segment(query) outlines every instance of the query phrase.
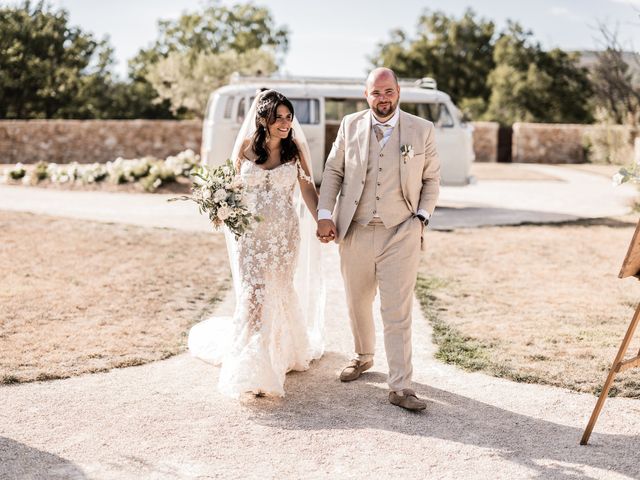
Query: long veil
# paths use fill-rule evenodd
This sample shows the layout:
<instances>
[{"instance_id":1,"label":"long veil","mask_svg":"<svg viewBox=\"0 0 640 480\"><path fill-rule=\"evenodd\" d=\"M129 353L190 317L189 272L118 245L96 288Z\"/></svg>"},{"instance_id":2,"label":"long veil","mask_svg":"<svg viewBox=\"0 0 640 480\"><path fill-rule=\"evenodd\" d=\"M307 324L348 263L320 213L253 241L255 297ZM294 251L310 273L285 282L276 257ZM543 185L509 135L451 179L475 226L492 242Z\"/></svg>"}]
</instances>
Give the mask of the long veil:
<instances>
[{"instance_id":1,"label":"long veil","mask_svg":"<svg viewBox=\"0 0 640 480\"><path fill-rule=\"evenodd\" d=\"M299 218L300 238L299 252L294 279L294 285L299 301L311 348L311 358L319 358L324 353L324 316L326 292L322 267L320 242L315 238L316 224L304 202L299 186L296 184L294 195L295 210ZM255 122L257 105L262 93L256 95L239 131L231 155L231 160L235 163L239 157L244 141L252 136L256 128ZM237 244L233 234L225 227L224 232L236 299L239 298L241 290ZM193 340L189 335L189 349L193 352L198 352L197 357L215 363L221 363L224 353L218 344L215 348L201 344L202 339L195 335ZM301 126L294 115L292 126L293 134L307 164L311 181L315 186L309 146Z\"/></svg>"}]
</instances>

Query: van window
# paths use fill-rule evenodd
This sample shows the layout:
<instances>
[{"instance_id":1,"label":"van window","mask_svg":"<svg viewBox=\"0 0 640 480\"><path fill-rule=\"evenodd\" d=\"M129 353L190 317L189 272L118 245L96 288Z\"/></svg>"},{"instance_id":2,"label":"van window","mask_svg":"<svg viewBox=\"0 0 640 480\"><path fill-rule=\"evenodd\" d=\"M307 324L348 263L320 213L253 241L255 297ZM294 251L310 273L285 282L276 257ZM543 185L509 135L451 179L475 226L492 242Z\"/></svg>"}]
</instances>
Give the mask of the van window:
<instances>
[{"instance_id":1,"label":"van window","mask_svg":"<svg viewBox=\"0 0 640 480\"><path fill-rule=\"evenodd\" d=\"M444 103L403 103L401 105L401 109L407 112L425 119L432 121L436 127L450 128L454 126L453 118L447 107Z\"/></svg>"},{"instance_id":2,"label":"van window","mask_svg":"<svg viewBox=\"0 0 640 480\"><path fill-rule=\"evenodd\" d=\"M337 123L341 122L342 118L347 115L359 111L367 109L368 106L365 100L348 99L340 98L325 98L325 118L327 122L332 123L337 122Z\"/></svg>"},{"instance_id":3,"label":"van window","mask_svg":"<svg viewBox=\"0 0 640 480\"><path fill-rule=\"evenodd\" d=\"M238 123L242 123L244 121L245 115L246 106L245 105L245 99L246 98L242 97L239 102L238 105L236 119ZM252 98L251 101L253 100Z\"/></svg>"},{"instance_id":4,"label":"van window","mask_svg":"<svg viewBox=\"0 0 640 480\"><path fill-rule=\"evenodd\" d=\"M224 109L223 118L227 119L231 119L232 117L232 109L235 98L235 97L231 96L227 97Z\"/></svg>"},{"instance_id":5,"label":"van window","mask_svg":"<svg viewBox=\"0 0 640 480\"><path fill-rule=\"evenodd\" d=\"M294 109L295 116L300 124L320 124L320 114L319 101L316 99L303 99L289 98L292 104ZM238 109L238 120L240 123L244 119L245 109L244 97L240 102ZM252 103L255 97L251 97L249 101Z\"/></svg>"},{"instance_id":6,"label":"van window","mask_svg":"<svg viewBox=\"0 0 640 480\"><path fill-rule=\"evenodd\" d=\"M290 100L294 108L295 116L300 124L316 124L320 123L319 116L319 101L316 99L292 99Z\"/></svg>"}]
</instances>

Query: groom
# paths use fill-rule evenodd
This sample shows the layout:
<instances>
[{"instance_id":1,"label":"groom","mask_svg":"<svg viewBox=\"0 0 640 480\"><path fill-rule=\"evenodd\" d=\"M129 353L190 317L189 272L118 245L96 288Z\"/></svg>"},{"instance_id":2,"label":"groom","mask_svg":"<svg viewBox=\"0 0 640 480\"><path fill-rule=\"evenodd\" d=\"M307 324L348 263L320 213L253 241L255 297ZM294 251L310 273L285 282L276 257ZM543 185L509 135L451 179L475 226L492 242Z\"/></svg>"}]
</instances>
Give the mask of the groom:
<instances>
[{"instance_id":1,"label":"groom","mask_svg":"<svg viewBox=\"0 0 640 480\"><path fill-rule=\"evenodd\" d=\"M341 264L356 355L340 374L340 379L345 382L355 380L373 365L375 335L372 307L377 287L380 293L381 312L389 371L388 384L390 388L389 399L392 404L411 410L423 410L427 406L411 388L412 369L411 352L411 316L413 295L420 255L423 231L435 207L439 191L440 169L434 138L434 127L432 123L398 109L400 89L396 74L388 68L377 68L370 73L366 81L365 95L370 109L345 116L325 165L319 199L317 237L324 243L334 240L339 244Z\"/></svg>"}]
</instances>

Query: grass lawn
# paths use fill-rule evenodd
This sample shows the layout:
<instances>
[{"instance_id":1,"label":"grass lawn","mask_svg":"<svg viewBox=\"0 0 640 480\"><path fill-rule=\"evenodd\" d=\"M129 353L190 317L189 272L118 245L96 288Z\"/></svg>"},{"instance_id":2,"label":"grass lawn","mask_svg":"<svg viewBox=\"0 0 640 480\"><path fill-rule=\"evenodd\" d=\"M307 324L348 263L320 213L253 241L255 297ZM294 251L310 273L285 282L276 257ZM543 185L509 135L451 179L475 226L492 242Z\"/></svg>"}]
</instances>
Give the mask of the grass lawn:
<instances>
[{"instance_id":1,"label":"grass lawn","mask_svg":"<svg viewBox=\"0 0 640 480\"><path fill-rule=\"evenodd\" d=\"M11 383L60 378L159 360L186 351L186 333L190 326L212 311L213 306L231 282L224 239L220 234L193 233L163 229L154 229L0 211L0 269L2 276L0 282L0 383Z\"/></svg>"},{"instance_id":2,"label":"grass lawn","mask_svg":"<svg viewBox=\"0 0 640 480\"><path fill-rule=\"evenodd\" d=\"M519 381L555 385L583 392L599 393L640 297L640 285L635 278L618 279L617 276L635 227L635 218L577 222L552 225L463 229L450 232L429 232L426 239L429 247L421 267L416 291L426 316L433 324L439 359L472 370L478 370ZM640 398L640 367L618 375L611 394ZM640 332L637 332L627 356L635 355L640 347Z\"/></svg>"}]
</instances>

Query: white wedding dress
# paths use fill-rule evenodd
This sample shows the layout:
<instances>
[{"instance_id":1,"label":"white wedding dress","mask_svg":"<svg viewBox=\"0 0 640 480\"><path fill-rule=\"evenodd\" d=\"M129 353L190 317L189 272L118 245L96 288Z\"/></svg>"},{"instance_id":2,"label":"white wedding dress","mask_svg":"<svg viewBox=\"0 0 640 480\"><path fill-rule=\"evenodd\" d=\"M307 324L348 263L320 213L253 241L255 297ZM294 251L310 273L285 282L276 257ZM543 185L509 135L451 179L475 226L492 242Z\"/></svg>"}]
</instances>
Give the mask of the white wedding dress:
<instances>
[{"instance_id":1,"label":"white wedding dress","mask_svg":"<svg viewBox=\"0 0 640 480\"><path fill-rule=\"evenodd\" d=\"M189 333L189 348L193 356L221 366L218 389L228 396L237 397L246 392L283 396L285 375L290 370L305 371L312 360L321 357L323 350L324 290L318 283L314 287L309 278L320 276L320 271L311 271L319 266L317 252L309 252L308 240L300 247L299 211L304 208L299 195L293 196L299 177L309 182L297 159L267 171L252 161L246 160L241 165L240 174L245 188L246 202L251 212L262 218L236 242L230 234L227 239L234 278L234 286L236 293L236 306L233 318L215 317L196 324Z\"/></svg>"}]
</instances>

